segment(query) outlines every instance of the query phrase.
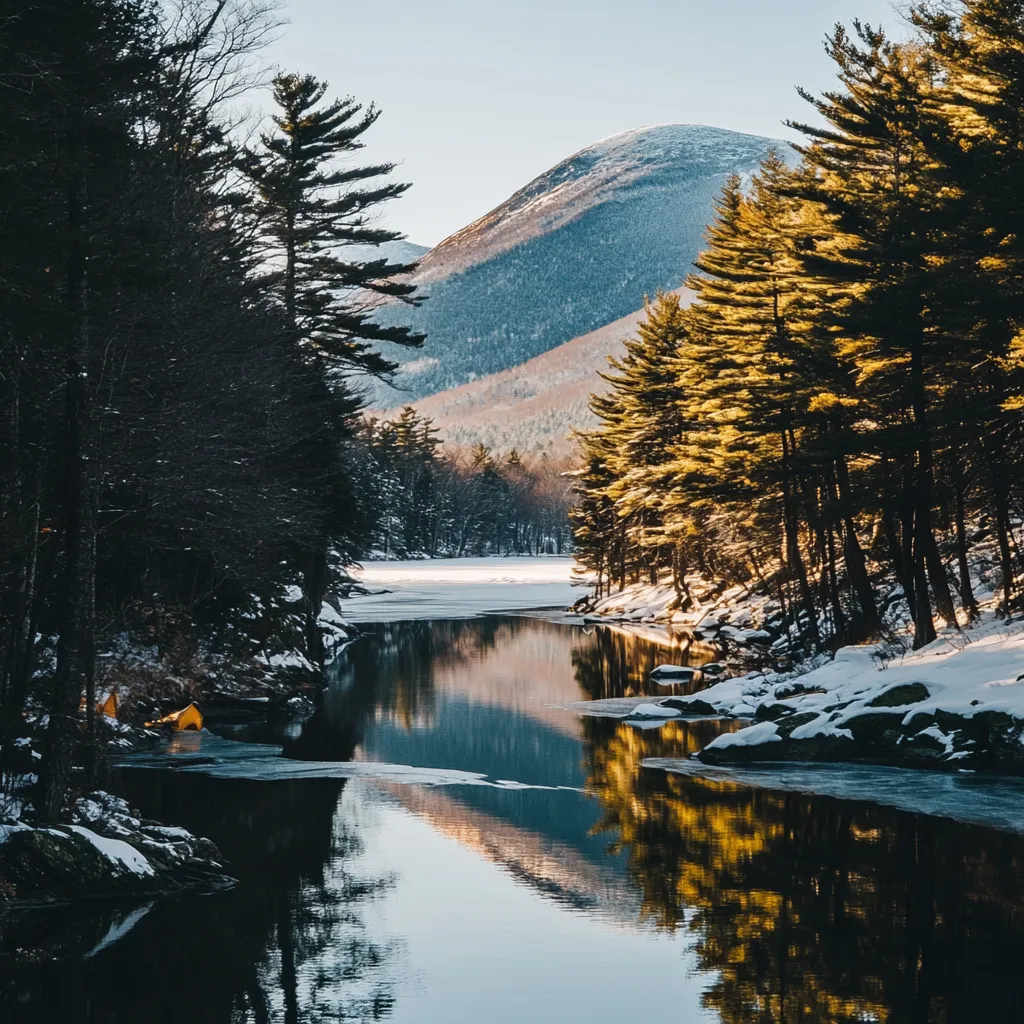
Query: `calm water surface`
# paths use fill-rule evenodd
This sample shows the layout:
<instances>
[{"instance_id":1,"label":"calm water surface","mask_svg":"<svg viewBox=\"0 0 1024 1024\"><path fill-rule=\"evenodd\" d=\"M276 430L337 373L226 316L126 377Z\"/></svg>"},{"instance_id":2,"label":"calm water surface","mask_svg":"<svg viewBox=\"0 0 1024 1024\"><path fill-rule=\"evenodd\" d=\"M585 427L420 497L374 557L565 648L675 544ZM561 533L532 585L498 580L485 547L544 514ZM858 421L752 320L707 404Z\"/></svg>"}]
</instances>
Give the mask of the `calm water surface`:
<instances>
[{"instance_id":1,"label":"calm water surface","mask_svg":"<svg viewBox=\"0 0 1024 1024\"><path fill-rule=\"evenodd\" d=\"M217 841L241 883L231 892L137 905L25 914L5 933L0 964L0 1020L7 1022L166 1022L172 1024L357 1021L434 1022L821 1022L999 1022L1024 1020L1019 966L1024 960L1024 840L1012 835L860 803L755 790L641 769L645 757L684 756L713 737L716 722L672 723L644 731L614 720L580 717L552 706L580 699L643 694L647 672L665 655L641 640L530 619L497 616L465 622L410 622L376 628L344 653L321 711L301 728L248 727L222 733L236 740L277 745L229 777L153 768L124 769L120 786L144 814L182 824ZM371 778L332 778L324 763L349 761L440 769L469 773L462 784L426 785ZM17 946L49 948L36 962L10 956Z\"/></svg>"}]
</instances>

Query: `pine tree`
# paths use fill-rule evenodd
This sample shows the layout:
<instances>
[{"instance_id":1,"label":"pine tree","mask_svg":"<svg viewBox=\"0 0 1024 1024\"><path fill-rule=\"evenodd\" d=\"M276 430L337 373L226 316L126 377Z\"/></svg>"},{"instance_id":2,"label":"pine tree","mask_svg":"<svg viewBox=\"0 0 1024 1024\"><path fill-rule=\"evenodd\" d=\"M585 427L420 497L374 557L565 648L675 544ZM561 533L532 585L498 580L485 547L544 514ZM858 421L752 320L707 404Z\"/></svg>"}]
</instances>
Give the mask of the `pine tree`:
<instances>
[{"instance_id":1,"label":"pine tree","mask_svg":"<svg viewBox=\"0 0 1024 1024\"><path fill-rule=\"evenodd\" d=\"M270 283L283 305L292 340L334 367L385 375L396 366L377 350L381 342L416 347L424 338L406 326L385 327L374 320L371 296L414 303L414 287L403 279L415 266L345 257L347 247L374 246L402 238L401 234L372 226L371 217L380 205L401 196L410 186L387 180L395 165L348 166L342 160L365 147L362 137L381 116L377 107L364 108L350 98L323 103L329 85L310 76L280 75L273 80L273 97L279 111L273 118L276 132L262 134L258 151L247 153L240 166L258 190L267 266L271 268Z\"/></svg>"},{"instance_id":2,"label":"pine tree","mask_svg":"<svg viewBox=\"0 0 1024 1024\"><path fill-rule=\"evenodd\" d=\"M256 187L268 285L279 299L287 328L287 341L312 359L332 381L335 389L345 389L344 377L358 371L385 376L396 366L378 350L383 342L416 347L424 337L403 326L382 326L373 318L373 298L413 302L414 287L400 278L414 268L382 260L345 259L346 248L356 245L377 245L400 238L398 233L372 227L369 219L380 205L403 194L409 186L387 180L394 165L347 166L342 159L363 148L362 137L380 117L376 107L365 109L351 98L323 103L328 87L311 76L279 75L273 81L273 96L279 112L273 117L276 132L262 134L259 151L246 153L240 167ZM352 531L344 501L338 503L336 521L326 521L310 543L303 583L308 655L322 665L325 657L317 621L329 583L328 552L332 533ZM310 474L328 480L338 473L336 446L329 437L324 444L309 446ZM343 494L344 482L336 478L333 489Z\"/></svg>"},{"instance_id":3,"label":"pine tree","mask_svg":"<svg viewBox=\"0 0 1024 1024\"><path fill-rule=\"evenodd\" d=\"M858 386L884 430L876 440L911 479L913 523L910 565L903 582L915 612L917 646L935 639L929 587L941 616L955 625L953 604L933 525L935 450L933 389L941 373L949 339L940 325L928 320L936 279L929 269L935 237L942 231L941 168L921 143L926 130L926 100L934 70L929 55L917 48L893 45L879 32L855 22L856 38L838 27L828 43L845 91L809 99L829 125L826 129L793 124L813 141L804 151L806 161L817 173L805 176L803 196L822 205L837 229L834 238L819 248L812 263L818 272L845 286L845 298L832 306L841 355L858 368Z\"/></svg>"},{"instance_id":4,"label":"pine tree","mask_svg":"<svg viewBox=\"0 0 1024 1024\"><path fill-rule=\"evenodd\" d=\"M954 464L958 560L963 605L971 612L973 599L966 574L965 493L972 480L991 508L999 547L1004 609L1011 611L1015 578L1012 554L1011 483L1019 468L1013 457L1024 437L1020 416L1020 338L1024 323L1024 208L1019 185L1024 167L1024 128L1020 117L1024 104L1024 10L1018 0L966 0L959 16L922 6L914 10L914 19L923 31L934 59L943 70L929 105L933 126L925 142L945 168L948 227L941 241L939 271L943 280L935 293L935 311L957 343L947 357L951 383L946 393Z\"/></svg>"}]
</instances>

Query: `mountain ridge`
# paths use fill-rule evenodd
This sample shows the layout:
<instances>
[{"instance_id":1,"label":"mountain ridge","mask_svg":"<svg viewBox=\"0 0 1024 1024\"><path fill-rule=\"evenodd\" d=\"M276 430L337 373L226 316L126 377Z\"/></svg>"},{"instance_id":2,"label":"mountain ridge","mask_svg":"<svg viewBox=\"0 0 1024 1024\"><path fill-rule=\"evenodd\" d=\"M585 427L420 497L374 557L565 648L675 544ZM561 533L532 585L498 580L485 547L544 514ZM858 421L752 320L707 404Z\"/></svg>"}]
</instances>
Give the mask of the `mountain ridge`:
<instances>
[{"instance_id":1,"label":"mountain ridge","mask_svg":"<svg viewBox=\"0 0 1024 1024\"><path fill-rule=\"evenodd\" d=\"M750 175L770 149L787 147L785 142L705 126L661 124L617 134L578 151L520 189L504 203L434 247L411 279L426 295L421 307L391 306L377 312L383 323L408 323L427 334L427 344L415 354L388 348L384 354L402 364L393 387L373 385L367 399L373 407L387 408L413 401L513 367L635 312L644 295L679 288L701 248L716 198L729 174Z\"/></svg>"}]
</instances>

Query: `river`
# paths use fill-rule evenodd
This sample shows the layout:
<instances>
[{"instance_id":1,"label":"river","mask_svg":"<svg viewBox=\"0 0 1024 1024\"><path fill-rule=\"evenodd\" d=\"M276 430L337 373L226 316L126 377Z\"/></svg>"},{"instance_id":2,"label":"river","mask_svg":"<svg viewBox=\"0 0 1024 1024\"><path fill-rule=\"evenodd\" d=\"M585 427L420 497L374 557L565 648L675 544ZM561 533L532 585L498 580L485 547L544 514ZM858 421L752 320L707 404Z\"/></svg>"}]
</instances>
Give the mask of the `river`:
<instances>
[{"instance_id":1,"label":"river","mask_svg":"<svg viewBox=\"0 0 1024 1024\"><path fill-rule=\"evenodd\" d=\"M472 619L371 624L334 664L324 706L304 725L233 727L179 741L176 756L206 755L213 764L173 769L156 760L121 769L118 786L145 815L183 825L218 842L240 883L231 891L127 907L83 906L25 915L18 941L50 946L55 957L0 970L0 1019L11 1024L313 1022L386 1020L411 1024L650 1021L791 1022L998 1022L1022 1019L1017 969L1024 956L1024 840L1016 834L861 802L758 789L642 768L645 757L680 757L706 743L721 726L711 721L673 722L644 730L614 719L583 717L561 707L578 700L647 693L647 674L666 654L639 637L505 614Z\"/></svg>"}]
</instances>

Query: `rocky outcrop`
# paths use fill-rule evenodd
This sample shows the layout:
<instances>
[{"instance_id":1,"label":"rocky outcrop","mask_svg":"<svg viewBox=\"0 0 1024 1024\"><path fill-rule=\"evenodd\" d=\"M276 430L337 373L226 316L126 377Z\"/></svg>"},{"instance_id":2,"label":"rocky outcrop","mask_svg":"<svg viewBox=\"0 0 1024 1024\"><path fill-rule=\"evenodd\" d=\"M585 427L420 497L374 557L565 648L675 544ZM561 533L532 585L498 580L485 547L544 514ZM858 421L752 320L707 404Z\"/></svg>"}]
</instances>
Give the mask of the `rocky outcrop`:
<instances>
[{"instance_id":1,"label":"rocky outcrop","mask_svg":"<svg viewBox=\"0 0 1024 1024\"><path fill-rule=\"evenodd\" d=\"M723 737L702 750L698 756L706 764L725 765L772 761L813 762L862 762L904 767L956 770L988 770L1024 776L1024 721L1003 711L982 710L967 712L914 709L930 697L928 688L919 682L894 686L854 709L849 702L827 703L815 710L801 710L784 701L768 702L757 707L758 724L745 736L739 734Z\"/></svg>"},{"instance_id":2,"label":"rocky outcrop","mask_svg":"<svg viewBox=\"0 0 1024 1024\"><path fill-rule=\"evenodd\" d=\"M170 827L134 816L125 801L106 793L95 793L76 802L71 823L35 827L19 822L0 825L0 877L8 898L58 900L105 897L143 897L189 889L214 890L234 884L215 845L180 828Z\"/></svg>"}]
</instances>

